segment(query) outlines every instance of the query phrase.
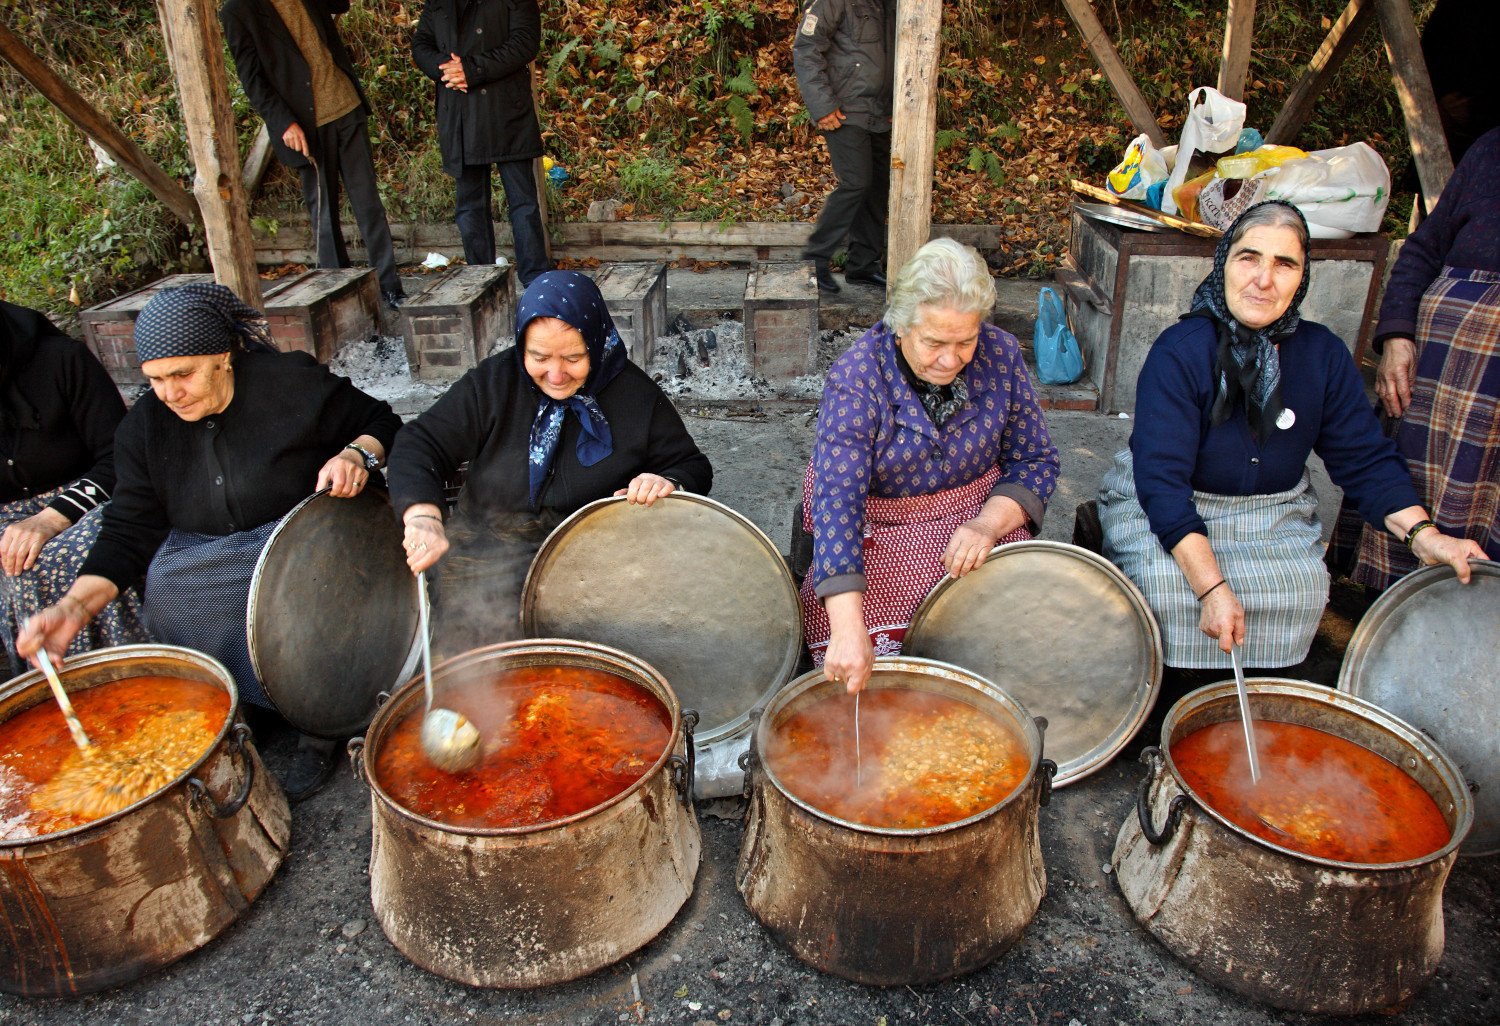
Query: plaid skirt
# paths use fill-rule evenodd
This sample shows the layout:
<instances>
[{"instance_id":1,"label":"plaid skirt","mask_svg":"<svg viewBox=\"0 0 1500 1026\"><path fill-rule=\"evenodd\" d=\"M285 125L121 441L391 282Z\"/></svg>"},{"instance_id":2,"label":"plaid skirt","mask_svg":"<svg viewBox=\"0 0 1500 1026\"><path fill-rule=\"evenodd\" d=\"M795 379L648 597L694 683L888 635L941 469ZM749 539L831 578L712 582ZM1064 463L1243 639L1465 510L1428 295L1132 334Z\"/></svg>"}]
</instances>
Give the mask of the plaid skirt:
<instances>
[{"instance_id":1,"label":"plaid skirt","mask_svg":"<svg viewBox=\"0 0 1500 1026\"><path fill-rule=\"evenodd\" d=\"M40 610L58 601L70 588L99 533L104 507L98 506L44 545L34 566L14 577L0 575L0 591L5 606L0 618L0 627L10 676L16 676L28 669L15 653L15 637L26 620ZM81 631L67 649L67 655L76 655L95 649L150 640L142 621L139 589L132 587L120 593ZM0 505L0 531L39 513L64 489L60 488L44 494Z\"/></svg>"},{"instance_id":2,"label":"plaid skirt","mask_svg":"<svg viewBox=\"0 0 1500 1026\"><path fill-rule=\"evenodd\" d=\"M1420 498L1443 533L1477 540L1491 560L1500 560L1500 273L1445 267L1425 293L1418 312L1416 369L1411 404L1401 418L1387 422L1387 427L1408 467ZM1383 590L1418 566L1418 562L1390 532L1340 517L1341 532L1361 525L1350 579Z\"/></svg>"},{"instance_id":3,"label":"plaid skirt","mask_svg":"<svg viewBox=\"0 0 1500 1026\"><path fill-rule=\"evenodd\" d=\"M1305 659L1327 602L1330 577L1325 569L1317 499L1306 470L1299 484L1286 492L1232 497L1194 491L1193 501L1206 526L1208 539L1222 574L1244 607L1246 622L1243 664L1256 667L1283 667ZM1229 668L1231 659L1199 627L1201 608L1178 565L1156 537L1136 496L1132 455L1128 449L1118 453L1100 488L1099 514L1104 536L1104 554L1141 589L1162 631L1166 665L1178 668Z\"/></svg>"},{"instance_id":4,"label":"plaid skirt","mask_svg":"<svg viewBox=\"0 0 1500 1026\"><path fill-rule=\"evenodd\" d=\"M928 495L894 499L869 496L866 500L863 551L866 581L863 605L863 618L877 656L898 654L917 606L947 573L940 559L955 529L978 514L1002 472L996 467L969 484ZM830 634L829 622L821 599L814 593L813 571L809 571L799 592L803 613L804 637L816 665L822 666ZM810 534L813 527L810 500L813 490L813 473L810 465L804 480L803 523ZM1001 538L998 545L1032 538L1031 532L1023 526Z\"/></svg>"}]
</instances>

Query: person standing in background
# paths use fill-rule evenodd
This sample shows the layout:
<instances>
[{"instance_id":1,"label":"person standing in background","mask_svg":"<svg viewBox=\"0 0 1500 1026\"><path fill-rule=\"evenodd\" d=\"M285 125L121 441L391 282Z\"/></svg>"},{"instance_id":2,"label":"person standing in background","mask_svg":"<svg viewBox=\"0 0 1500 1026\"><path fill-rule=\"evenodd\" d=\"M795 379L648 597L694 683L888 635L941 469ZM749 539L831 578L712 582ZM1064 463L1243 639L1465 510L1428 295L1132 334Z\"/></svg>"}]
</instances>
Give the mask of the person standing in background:
<instances>
[{"instance_id":1,"label":"person standing in background","mask_svg":"<svg viewBox=\"0 0 1500 1026\"><path fill-rule=\"evenodd\" d=\"M540 20L536 0L427 0L411 43L413 60L435 84L438 136L444 170L456 181L455 219L468 265L491 265L497 259L491 205L491 165L498 166L509 209L518 277L523 287L552 268L543 229L533 161L542 155L541 135L532 93L530 64L539 50Z\"/></svg>"}]
</instances>

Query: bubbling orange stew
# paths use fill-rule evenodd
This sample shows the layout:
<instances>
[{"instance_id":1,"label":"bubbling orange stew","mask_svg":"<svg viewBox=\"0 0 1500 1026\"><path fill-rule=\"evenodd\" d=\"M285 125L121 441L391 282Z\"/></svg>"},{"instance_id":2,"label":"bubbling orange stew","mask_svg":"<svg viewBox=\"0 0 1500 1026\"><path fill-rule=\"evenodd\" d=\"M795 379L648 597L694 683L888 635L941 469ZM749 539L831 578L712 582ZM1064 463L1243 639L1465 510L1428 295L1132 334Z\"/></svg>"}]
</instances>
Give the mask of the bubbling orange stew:
<instances>
[{"instance_id":1,"label":"bubbling orange stew","mask_svg":"<svg viewBox=\"0 0 1500 1026\"><path fill-rule=\"evenodd\" d=\"M667 747L671 737L670 710L646 688L610 672L585 667L549 665L508 669L441 695L440 702L468 717L480 731L483 754L479 764L466 772L448 773L432 765L421 750L419 734L425 707L417 701L384 738L375 762L376 779L383 790L399 805L427 819L459 827L500 828L531 826L554 821L595 807L622 793L648 772Z\"/></svg>"},{"instance_id":2,"label":"bubbling orange stew","mask_svg":"<svg viewBox=\"0 0 1500 1026\"><path fill-rule=\"evenodd\" d=\"M1322 859L1367 865L1403 862L1425 857L1448 843L1452 834L1436 802L1408 773L1377 754L1351 741L1305 725L1266 720L1255 721L1261 777L1258 785L1251 782L1241 723L1236 719L1206 726L1171 744L1171 756L1184 781L1214 809L1241 828L1273 844Z\"/></svg>"},{"instance_id":3,"label":"bubbling orange stew","mask_svg":"<svg viewBox=\"0 0 1500 1026\"><path fill-rule=\"evenodd\" d=\"M766 764L795 797L841 820L882 828L921 829L965 819L1002 802L1027 778L1031 760L1021 737L998 719L961 700L928 692L899 688L868 689L861 695L859 754L857 769L853 697L840 692L818 699L778 723L767 741Z\"/></svg>"},{"instance_id":4,"label":"bubbling orange stew","mask_svg":"<svg viewBox=\"0 0 1500 1026\"><path fill-rule=\"evenodd\" d=\"M91 745L88 750L77 749L62 714L51 697L0 724L0 841L27 839L81 826L110 814L171 784L198 760L214 742L229 713L229 693L205 682L162 676L139 676L101 684L69 695Z\"/></svg>"}]
</instances>

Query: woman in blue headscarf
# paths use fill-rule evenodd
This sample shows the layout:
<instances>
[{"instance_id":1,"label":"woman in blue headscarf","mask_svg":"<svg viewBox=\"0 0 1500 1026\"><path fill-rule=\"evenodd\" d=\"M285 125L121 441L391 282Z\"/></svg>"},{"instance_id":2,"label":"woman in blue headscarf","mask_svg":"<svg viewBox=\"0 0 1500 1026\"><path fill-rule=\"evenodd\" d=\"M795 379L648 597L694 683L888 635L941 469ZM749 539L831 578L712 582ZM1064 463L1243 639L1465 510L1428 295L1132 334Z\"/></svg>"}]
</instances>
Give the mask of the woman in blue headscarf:
<instances>
[{"instance_id":1,"label":"woman in blue headscarf","mask_svg":"<svg viewBox=\"0 0 1500 1026\"><path fill-rule=\"evenodd\" d=\"M517 312L516 346L481 361L430 408L402 431L391 454L389 478L393 504L404 525L408 563L415 574L443 562L436 585L436 647L447 654L514 636L516 602L527 565L539 544L565 517L590 502L616 494L647 506L678 488L705 495L712 485L712 469L666 396L644 371L631 363L600 293L588 275L556 270L539 276L525 291ZM445 524L444 487L468 464L451 524Z\"/></svg>"}]
</instances>

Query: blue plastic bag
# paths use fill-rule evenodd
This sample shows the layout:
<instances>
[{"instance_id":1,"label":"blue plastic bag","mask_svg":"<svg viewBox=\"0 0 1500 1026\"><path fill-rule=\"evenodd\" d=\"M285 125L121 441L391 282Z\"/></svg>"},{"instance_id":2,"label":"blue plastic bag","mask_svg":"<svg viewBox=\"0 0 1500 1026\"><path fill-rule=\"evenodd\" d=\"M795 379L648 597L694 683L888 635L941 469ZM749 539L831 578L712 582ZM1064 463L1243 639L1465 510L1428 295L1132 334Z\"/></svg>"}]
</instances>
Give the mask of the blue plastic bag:
<instances>
[{"instance_id":1,"label":"blue plastic bag","mask_svg":"<svg viewBox=\"0 0 1500 1026\"><path fill-rule=\"evenodd\" d=\"M1058 385L1073 383L1081 377L1084 369L1083 357L1078 341L1069 328L1062 302L1051 288L1043 287L1040 292L1033 344L1040 378L1044 383Z\"/></svg>"}]
</instances>

